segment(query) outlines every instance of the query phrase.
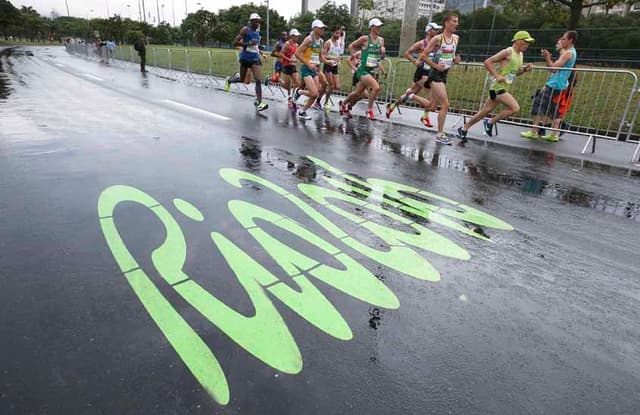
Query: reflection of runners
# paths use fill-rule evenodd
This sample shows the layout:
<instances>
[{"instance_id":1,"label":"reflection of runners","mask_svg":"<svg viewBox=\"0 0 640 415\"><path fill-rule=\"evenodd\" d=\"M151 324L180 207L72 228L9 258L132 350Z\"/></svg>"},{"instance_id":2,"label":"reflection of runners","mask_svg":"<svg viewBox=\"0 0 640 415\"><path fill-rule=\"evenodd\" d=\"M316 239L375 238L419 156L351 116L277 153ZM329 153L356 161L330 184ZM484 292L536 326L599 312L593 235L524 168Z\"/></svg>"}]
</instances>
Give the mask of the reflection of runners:
<instances>
[{"instance_id":1,"label":"reflection of runners","mask_svg":"<svg viewBox=\"0 0 640 415\"><path fill-rule=\"evenodd\" d=\"M433 126L429 118L429 113L427 112L425 112L420 119L424 126L428 127L429 128L433 127Z\"/></svg>"},{"instance_id":2,"label":"reflection of runners","mask_svg":"<svg viewBox=\"0 0 640 415\"><path fill-rule=\"evenodd\" d=\"M323 110L323 108L320 102L316 101L313 105L312 107L314 110L321 111Z\"/></svg>"},{"instance_id":3,"label":"reflection of runners","mask_svg":"<svg viewBox=\"0 0 640 415\"><path fill-rule=\"evenodd\" d=\"M230 77L227 77L225 81L224 87L224 91L229 92L230 90L231 85L230 84Z\"/></svg>"},{"instance_id":4,"label":"reflection of runners","mask_svg":"<svg viewBox=\"0 0 640 415\"><path fill-rule=\"evenodd\" d=\"M553 134L549 134L539 137L542 139L549 142L557 142L559 141L559 137Z\"/></svg>"},{"instance_id":5,"label":"reflection of runners","mask_svg":"<svg viewBox=\"0 0 640 415\"><path fill-rule=\"evenodd\" d=\"M306 111L299 111L298 114L298 118L305 120L311 120L312 118L311 116L306 113Z\"/></svg>"},{"instance_id":6,"label":"reflection of runners","mask_svg":"<svg viewBox=\"0 0 640 415\"><path fill-rule=\"evenodd\" d=\"M301 95L300 90L300 88L296 88L294 92L294 96L293 99L294 103L298 103L297 102Z\"/></svg>"},{"instance_id":7,"label":"reflection of runners","mask_svg":"<svg viewBox=\"0 0 640 415\"><path fill-rule=\"evenodd\" d=\"M386 117L388 120L395 109L395 103L388 103L386 107Z\"/></svg>"},{"instance_id":8,"label":"reflection of runners","mask_svg":"<svg viewBox=\"0 0 640 415\"><path fill-rule=\"evenodd\" d=\"M339 102L340 114L348 118L351 118L352 116L350 110L347 105L345 105L343 101L341 101Z\"/></svg>"},{"instance_id":9,"label":"reflection of runners","mask_svg":"<svg viewBox=\"0 0 640 415\"><path fill-rule=\"evenodd\" d=\"M328 113L330 112L332 108L331 104L327 102L327 104L326 102L324 106L324 110L327 114Z\"/></svg>"},{"instance_id":10,"label":"reflection of runners","mask_svg":"<svg viewBox=\"0 0 640 415\"><path fill-rule=\"evenodd\" d=\"M450 139L449 139L445 133L438 133L435 138L435 140L436 142L441 144L450 145L452 144Z\"/></svg>"},{"instance_id":11,"label":"reflection of runners","mask_svg":"<svg viewBox=\"0 0 640 415\"><path fill-rule=\"evenodd\" d=\"M483 121L483 125L485 133L490 137L492 137L493 133L493 125L489 123L489 121L488 119L484 119Z\"/></svg>"},{"instance_id":12,"label":"reflection of runners","mask_svg":"<svg viewBox=\"0 0 640 415\"><path fill-rule=\"evenodd\" d=\"M366 112L366 115L369 120L375 120L375 115L372 109L368 109Z\"/></svg>"},{"instance_id":13,"label":"reflection of runners","mask_svg":"<svg viewBox=\"0 0 640 415\"><path fill-rule=\"evenodd\" d=\"M260 102L256 105L256 109L259 111L262 111L268 108L268 104L267 104L264 102Z\"/></svg>"},{"instance_id":14,"label":"reflection of runners","mask_svg":"<svg viewBox=\"0 0 640 415\"><path fill-rule=\"evenodd\" d=\"M520 135L521 137L533 140L539 139L540 137L538 134L530 130L526 130L528 131L521 132Z\"/></svg>"}]
</instances>

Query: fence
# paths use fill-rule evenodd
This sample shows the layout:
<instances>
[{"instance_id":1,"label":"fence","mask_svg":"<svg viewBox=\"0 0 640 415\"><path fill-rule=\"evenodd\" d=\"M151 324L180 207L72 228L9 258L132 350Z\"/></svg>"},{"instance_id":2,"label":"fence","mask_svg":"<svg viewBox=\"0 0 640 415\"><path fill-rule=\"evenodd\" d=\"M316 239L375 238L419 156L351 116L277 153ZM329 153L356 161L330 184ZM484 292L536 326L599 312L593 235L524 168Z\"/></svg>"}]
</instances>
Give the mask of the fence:
<instances>
[{"instance_id":1,"label":"fence","mask_svg":"<svg viewBox=\"0 0 640 415\"><path fill-rule=\"evenodd\" d=\"M588 137L583 153L591 146L591 152L595 151L596 138L635 142L639 144L633 156L634 161L640 154L640 127L636 123L640 110L640 90L637 76L633 71L575 68L578 78L574 91L573 103L563 120L569 125L559 130ZM213 87L223 87L223 78L238 70L238 56L235 50L219 51L148 47L147 62L151 64L148 68L156 75L198 86ZM459 122L479 110L488 95L490 77L482 63L463 63L452 67L448 76L447 88L450 102L450 113L460 115ZM521 111L502 122L529 127L534 121L530 115L532 97L537 89L543 87L551 72L543 67L534 67L533 71L520 76L512 86L511 92L521 105ZM382 65L387 76L380 76L381 91L378 97L378 108L404 93L413 83L414 66L410 61L384 59ZM112 63L120 65L139 62L139 56L130 45L114 49ZM104 51L98 53L94 45L68 45L69 52L85 56L89 59L102 60ZM346 94L352 90L352 73L348 65L342 64L340 68L340 91L335 91L335 95ZM275 95L282 93L279 86L266 84L269 89ZM234 84L234 88L248 91L247 84ZM269 75L270 70L265 66L262 75Z\"/></svg>"}]
</instances>

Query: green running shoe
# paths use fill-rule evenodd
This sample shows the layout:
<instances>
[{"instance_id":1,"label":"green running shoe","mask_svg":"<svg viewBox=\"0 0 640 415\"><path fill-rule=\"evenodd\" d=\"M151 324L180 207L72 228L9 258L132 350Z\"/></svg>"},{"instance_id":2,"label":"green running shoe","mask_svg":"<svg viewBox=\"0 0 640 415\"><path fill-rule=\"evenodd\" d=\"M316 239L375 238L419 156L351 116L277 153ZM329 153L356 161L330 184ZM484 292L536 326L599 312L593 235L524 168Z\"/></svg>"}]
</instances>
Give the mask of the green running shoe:
<instances>
[{"instance_id":1,"label":"green running shoe","mask_svg":"<svg viewBox=\"0 0 640 415\"><path fill-rule=\"evenodd\" d=\"M520 135L521 137L533 140L539 139L541 137L536 133L532 132L531 130L526 130L528 131L521 132Z\"/></svg>"},{"instance_id":2,"label":"green running shoe","mask_svg":"<svg viewBox=\"0 0 640 415\"><path fill-rule=\"evenodd\" d=\"M559 141L559 137L553 134L549 134L539 137L542 139L549 142L557 142Z\"/></svg>"}]
</instances>

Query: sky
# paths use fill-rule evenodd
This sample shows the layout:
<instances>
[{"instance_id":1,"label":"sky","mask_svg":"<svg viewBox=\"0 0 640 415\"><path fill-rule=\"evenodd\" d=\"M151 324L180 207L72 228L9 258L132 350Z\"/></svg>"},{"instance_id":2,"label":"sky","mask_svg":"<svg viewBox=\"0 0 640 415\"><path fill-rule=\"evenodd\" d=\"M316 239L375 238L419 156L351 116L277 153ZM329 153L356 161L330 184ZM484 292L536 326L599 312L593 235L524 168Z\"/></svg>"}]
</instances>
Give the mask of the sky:
<instances>
[{"instance_id":1,"label":"sky","mask_svg":"<svg viewBox=\"0 0 640 415\"><path fill-rule=\"evenodd\" d=\"M185 0L149 0L145 0L145 9L150 18L146 20L155 23L160 14L160 20L164 20L173 25L174 12L176 26L180 24L185 15L185 3L189 12L193 12L202 7L208 10L216 12L220 9L251 2L251 0ZM134 19L139 19L139 0L66 0L69 7L70 16L89 18L107 17L107 7L111 17L115 14ZM10 0L12 4L18 8L22 6L31 6L43 16L50 16L53 9L58 15L67 15L65 0ZM287 19L300 12L301 8L301 0L270 0L270 8L275 10ZM310 9L319 8L325 0L309 0ZM349 6L350 0L334 0L337 5L345 4ZM252 0L256 5L265 0Z\"/></svg>"}]
</instances>

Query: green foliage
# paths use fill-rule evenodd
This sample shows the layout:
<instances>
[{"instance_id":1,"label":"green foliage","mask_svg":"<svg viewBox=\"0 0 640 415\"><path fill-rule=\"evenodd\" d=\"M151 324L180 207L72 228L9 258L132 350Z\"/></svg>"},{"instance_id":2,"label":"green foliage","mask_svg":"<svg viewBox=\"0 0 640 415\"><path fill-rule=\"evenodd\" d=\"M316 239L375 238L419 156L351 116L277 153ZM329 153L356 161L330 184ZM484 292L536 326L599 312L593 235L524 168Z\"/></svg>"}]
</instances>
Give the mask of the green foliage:
<instances>
[{"instance_id":1,"label":"green foliage","mask_svg":"<svg viewBox=\"0 0 640 415\"><path fill-rule=\"evenodd\" d=\"M138 30L128 30L126 33L126 39L127 43L132 44L136 41L144 36L143 32Z\"/></svg>"},{"instance_id":2,"label":"green foliage","mask_svg":"<svg viewBox=\"0 0 640 415\"><path fill-rule=\"evenodd\" d=\"M214 29L217 24L217 18L215 14L204 9L200 9L195 13L191 13L183 20L181 28L183 32L189 39L193 40L204 47L205 43L213 38Z\"/></svg>"},{"instance_id":3,"label":"green foliage","mask_svg":"<svg viewBox=\"0 0 640 415\"><path fill-rule=\"evenodd\" d=\"M330 27L327 29L333 32L334 28L343 26L349 31L352 25L352 20L349 8L345 5L336 6L335 2L331 1L328 1L316 11L316 18L321 20Z\"/></svg>"},{"instance_id":4,"label":"green foliage","mask_svg":"<svg viewBox=\"0 0 640 415\"><path fill-rule=\"evenodd\" d=\"M311 12L307 12L303 14L299 14L295 16L290 20L289 25L292 28L297 28L301 34L305 35L311 31L311 24L315 18L315 14Z\"/></svg>"}]
</instances>

